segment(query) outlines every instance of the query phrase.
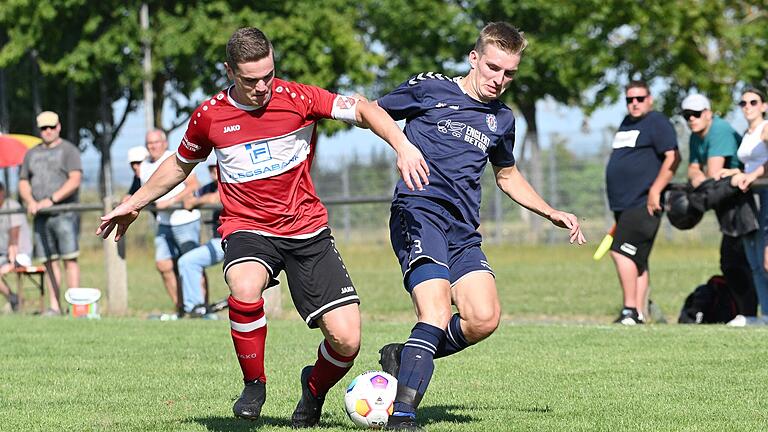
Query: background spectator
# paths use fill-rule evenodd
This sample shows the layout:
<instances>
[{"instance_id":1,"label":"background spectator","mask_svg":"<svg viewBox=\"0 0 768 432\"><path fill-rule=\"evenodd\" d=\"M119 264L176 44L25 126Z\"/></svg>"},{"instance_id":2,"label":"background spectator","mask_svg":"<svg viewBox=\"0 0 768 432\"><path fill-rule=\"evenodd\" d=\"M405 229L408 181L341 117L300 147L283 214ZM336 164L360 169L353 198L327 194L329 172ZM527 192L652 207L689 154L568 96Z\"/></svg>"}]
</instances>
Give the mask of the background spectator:
<instances>
[{"instance_id":1,"label":"background spectator","mask_svg":"<svg viewBox=\"0 0 768 432\"><path fill-rule=\"evenodd\" d=\"M691 94L682 101L682 113L692 133L689 140L690 152L690 163L688 169L688 179L694 187L699 187L706 179L717 179L729 169L741 168L737 155L737 151L741 137L726 121L712 113L709 100L701 94ZM720 268L738 305L738 313L747 316L755 316L757 304L752 275L740 237L723 234L720 249Z\"/></svg>"},{"instance_id":2,"label":"background spectator","mask_svg":"<svg viewBox=\"0 0 768 432\"><path fill-rule=\"evenodd\" d=\"M220 225L219 218L222 210L215 210L212 215L212 235L210 240L204 244L186 253L179 258L178 263L179 274L182 285L184 312L191 317L208 317L209 313L202 289L203 276L205 268L220 262L224 260L224 252L221 245L221 234L217 231ZM206 161L212 181L196 191L193 196L189 196L184 199L184 208L191 210L205 204L217 204L221 202L219 195L217 177L218 179L217 161L213 152Z\"/></svg>"},{"instance_id":3,"label":"background spectator","mask_svg":"<svg viewBox=\"0 0 768 432\"><path fill-rule=\"evenodd\" d=\"M131 184L127 192L126 196L123 197L122 202L126 200L141 187L140 167L141 163L150 155L145 147L141 146L130 147L127 155L128 161L134 174Z\"/></svg>"},{"instance_id":4,"label":"background spectator","mask_svg":"<svg viewBox=\"0 0 768 432\"><path fill-rule=\"evenodd\" d=\"M23 213L0 215L0 275L4 275L11 271L18 264L29 265L29 257L32 251L31 235L27 220ZM21 209L21 205L15 200L7 198L4 184L0 181L0 210L14 210ZM13 311L18 311L18 297L10 289L3 279L0 279L0 292L6 297Z\"/></svg>"},{"instance_id":5,"label":"background spectator","mask_svg":"<svg viewBox=\"0 0 768 432\"><path fill-rule=\"evenodd\" d=\"M200 186L193 172L186 180L155 201L157 212L156 219L158 223L155 240L155 256L156 266L161 275L165 287L175 307L179 310L178 287L174 261L186 252L196 248L199 244L200 228L200 212L196 210L163 210L173 205L182 202L185 197L190 195ZM146 145L149 155L140 165L140 175L141 183L145 184L165 159L176 154L168 150L168 144L165 132L157 128L146 133Z\"/></svg>"},{"instance_id":6,"label":"background spectator","mask_svg":"<svg viewBox=\"0 0 768 432\"><path fill-rule=\"evenodd\" d=\"M627 325L643 323L648 315L649 277L648 258L660 225L661 213L661 193L674 176L680 161L675 130L668 118L661 113L653 110L653 100L648 85L642 81L631 81L626 90L626 102L629 114L624 118L614 138L612 151L606 170L606 180L609 205L615 216L616 226L611 252L623 293L623 307L616 322Z\"/></svg>"},{"instance_id":7,"label":"background spectator","mask_svg":"<svg viewBox=\"0 0 768 432\"><path fill-rule=\"evenodd\" d=\"M732 170L722 175L733 175L731 183L738 186L743 190L747 190L754 181L765 174L765 165L768 161L768 148L766 141L768 130L765 126L768 122L764 118L768 105L765 100L765 94L760 90L753 88L748 88L742 93L739 105L748 124L737 153L740 161L744 163L744 171ZM758 221L761 229L742 237L747 258L751 269L761 313L761 319L739 315L728 323L732 326L742 326L750 324L765 324L768 317L768 275L765 264L765 256L766 238L765 231L768 227L768 188L758 188L753 193L758 197L759 207Z\"/></svg>"},{"instance_id":8,"label":"background spectator","mask_svg":"<svg viewBox=\"0 0 768 432\"><path fill-rule=\"evenodd\" d=\"M60 314L59 289L61 282L60 268L53 261L63 260L67 275L67 287L78 287L80 279L78 262L80 219L79 213L71 211L48 213L39 213L39 211L57 204L71 204L79 202L79 189L82 179L82 169L79 149L73 143L60 138L61 126L58 114L50 111L44 111L37 116L37 123L43 142L26 153L20 172L19 193L26 206L28 213L34 216L34 257L44 261L49 273L50 289L50 308L46 313L50 315Z\"/></svg>"}]
</instances>

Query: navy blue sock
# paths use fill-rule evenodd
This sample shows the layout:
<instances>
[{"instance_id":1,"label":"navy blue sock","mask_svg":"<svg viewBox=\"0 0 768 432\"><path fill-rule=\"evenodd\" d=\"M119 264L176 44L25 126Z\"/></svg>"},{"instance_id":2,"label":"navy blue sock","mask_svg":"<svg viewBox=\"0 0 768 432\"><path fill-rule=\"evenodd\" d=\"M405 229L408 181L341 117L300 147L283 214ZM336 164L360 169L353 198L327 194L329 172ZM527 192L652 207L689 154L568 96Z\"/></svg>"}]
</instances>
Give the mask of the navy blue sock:
<instances>
[{"instance_id":1,"label":"navy blue sock","mask_svg":"<svg viewBox=\"0 0 768 432\"><path fill-rule=\"evenodd\" d=\"M445 357L461 351L471 345L466 339L461 329L460 320L460 315L457 313L452 316L445 332L446 336L442 344L438 348L434 356L435 359Z\"/></svg>"},{"instance_id":2,"label":"navy blue sock","mask_svg":"<svg viewBox=\"0 0 768 432\"><path fill-rule=\"evenodd\" d=\"M401 363L398 377L398 390L394 406L394 415L415 417L416 409L426 391L432 376L434 369L433 357L438 347L446 339L444 330L426 323L418 322L413 328L410 336L404 345L401 357Z\"/></svg>"}]
</instances>

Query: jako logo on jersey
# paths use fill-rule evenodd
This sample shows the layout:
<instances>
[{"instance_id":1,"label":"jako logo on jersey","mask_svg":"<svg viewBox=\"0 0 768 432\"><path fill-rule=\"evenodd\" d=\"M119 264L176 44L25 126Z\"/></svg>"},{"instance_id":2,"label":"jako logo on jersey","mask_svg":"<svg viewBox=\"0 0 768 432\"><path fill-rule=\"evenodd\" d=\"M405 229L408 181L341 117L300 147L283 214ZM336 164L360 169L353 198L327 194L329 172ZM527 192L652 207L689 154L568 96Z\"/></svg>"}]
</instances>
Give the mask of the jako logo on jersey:
<instances>
[{"instance_id":1,"label":"jako logo on jersey","mask_svg":"<svg viewBox=\"0 0 768 432\"><path fill-rule=\"evenodd\" d=\"M345 287L341 288L341 294L345 294L354 292L354 288L351 286L347 286L349 287Z\"/></svg>"},{"instance_id":2,"label":"jako logo on jersey","mask_svg":"<svg viewBox=\"0 0 768 432\"><path fill-rule=\"evenodd\" d=\"M448 119L439 121L437 125L437 129L442 133L451 133L455 137L460 138L463 130L467 125L463 123L454 121Z\"/></svg>"},{"instance_id":3,"label":"jako logo on jersey","mask_svg":"<svg viewBox=\"0 0 768 432\"><path fill-rule=\"evenodd\" d=\"M497 128L497 120L495 115L493 114L487 114L486 117L486 121L487 125L491 132L496 132Z\"/></svg>"},{"instance_id":4,"label":"jako logo on jersey","mask_svg":"<svg viewBox=\"0 0 768 432\"><path fill-rule=\"evenodd\" d=\"M241 127L239 126L241 125L238 124L234 125L224 126L223 133L228 133L232 132L239 131Z\"/></svg>"},{"instance_id":5,"label":"jako logo on jersey","mask_svg":"<svg viewBox=\"0 0 768 432\"><path fill-rule=\"evenodd\" d=\"M245 145L245 149L249 152L250 159L253 164L259 164L267 161L272 159L269 151L269 147L267 143L258 143L250 144L250 143Z\"/></svg>"}]
</instances>

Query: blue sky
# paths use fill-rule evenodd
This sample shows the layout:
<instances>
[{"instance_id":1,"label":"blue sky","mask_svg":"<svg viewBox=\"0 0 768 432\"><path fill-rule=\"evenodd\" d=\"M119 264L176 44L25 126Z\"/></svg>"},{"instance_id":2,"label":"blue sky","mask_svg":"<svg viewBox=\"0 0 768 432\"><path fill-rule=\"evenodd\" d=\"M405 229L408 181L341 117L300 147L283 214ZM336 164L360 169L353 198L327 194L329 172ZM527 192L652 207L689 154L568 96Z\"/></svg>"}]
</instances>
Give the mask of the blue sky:
<instances>
[{"instance_id":1,"label":"blue sky","mask_svg":"<svg viewBox=\"0 0 768 432\"><path fill-rule=\"evenodd\" d=\"M540 145L544 148L548 147L554 133L566 137L570 149L577 153L587 154L596 152L605 141L606 130L616 128L626 113L626 109L622 101L595 111L586 122L583 114L579 109L565 106L550 99L541 101L537 103ZM376 152L389 151L388 145L368 130L354 128L330 137L320 137L316 161L322 165L336 165L345 158L349 158L355 155L365 158ZM129 116L112 146L113 174L117 190L128 185L132 177L126 158L130 147L144 144L145 125L143 109L140 108ZM99 153L90 147L83 153L83 162L86 184L96 184L98 177ZM738 110L734 110L725 117L739 132L744 130L746 123ZM170 149L175 151L186 128L181 127L169 134ZM525 126L521 116L517 116L518 126L517 149L521 147ZM202 184L210 180L204 167L198 166L196 170ZM117 103L116 112L121 112L122 107Z\"/></svg>"}]
</instances>

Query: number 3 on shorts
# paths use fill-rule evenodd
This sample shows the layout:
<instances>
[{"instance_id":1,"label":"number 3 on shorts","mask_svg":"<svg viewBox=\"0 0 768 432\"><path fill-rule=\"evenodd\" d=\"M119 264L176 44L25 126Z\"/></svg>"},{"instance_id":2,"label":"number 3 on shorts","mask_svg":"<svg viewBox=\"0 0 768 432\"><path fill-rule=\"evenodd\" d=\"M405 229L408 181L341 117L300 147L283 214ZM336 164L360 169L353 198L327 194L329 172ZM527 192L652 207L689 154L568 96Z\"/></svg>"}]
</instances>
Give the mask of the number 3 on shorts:
<instances>
[{"instance_id":1,"label":"number 3 on shorts","mask_svg":"<svg viewBox=\"0 0 768 432\"><path fill-rule=\"evenodd\" d=\"M413 241L413 246L412 253L415 254L420 254L424 251L423 250L421 246L421 240L419 239Z\"/></svg>"}]
</instances>

